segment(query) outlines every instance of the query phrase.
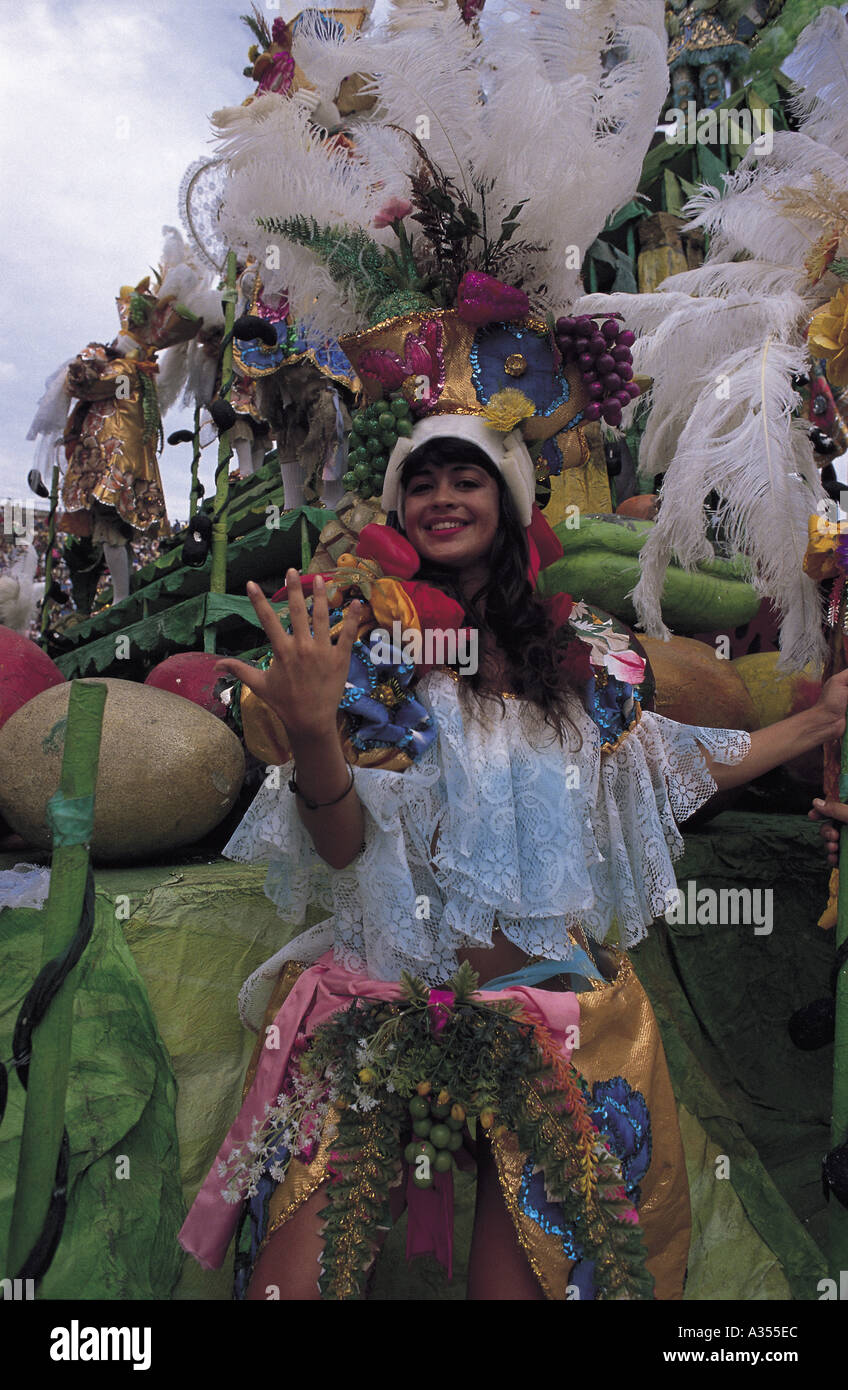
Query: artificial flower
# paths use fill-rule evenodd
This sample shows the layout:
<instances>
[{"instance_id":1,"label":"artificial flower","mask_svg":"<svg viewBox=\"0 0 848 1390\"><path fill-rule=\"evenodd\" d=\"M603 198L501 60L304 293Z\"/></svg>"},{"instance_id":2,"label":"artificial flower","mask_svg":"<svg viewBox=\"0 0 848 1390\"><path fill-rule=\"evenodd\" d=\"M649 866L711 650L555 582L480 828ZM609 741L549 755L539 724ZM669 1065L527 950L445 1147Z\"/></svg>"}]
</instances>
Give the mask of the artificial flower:
<instances>
[{"instance_id":1,"label":"artificial flower","mask_svg":"<svg viewBox=\"0 0 848 1390\"><path fill-rule=\"evenodd\" d=\"M356 727L350 735L354 747L364 751L375 746L396 748L416 757L428 747L437 735L428 711L405 690L416 670L412 662L403 662L398 652L391 652L397 659L390 661L375 659L376 645L370 648L358 640L353 645L346 689L338 707L356 718Z\"/></svg>"},{"instance_id":2,"label":"artificial flower","mask_svg":"<svg viewBox=\"0 0 848 1390\"><path fill-rule=\"evenodd\" d=\"M809 327L808 342L815 355L826 359L826 376L832 385L841 388L848 386L848 285L841 287L830 301L814 314Z\"/></svg>"},{"instance_id":3,"label":"artificial flower","mask_svg":"<svg viewBox=\"0 0 848 1390\"><path fill-rule=\"evenodd\" d=\"M424 414L435 406L445 385L445 370L442 323L437 319L426 319L418 332L411 332L405 336L403 360L390 349L372 349L360 354L358 365L360 375L375 378L386 391L398 390L409 378L414 378L415 392L410 404L418 414Z\"/></svg>"},{"instance_id":4,"label":"artificial flower","mask_svg":"<svg viewBox=\"0 0 848 1390\"><path fill-rule=\"evenodd\" d=\"M490 427L506 434L515 428L522 420L530 418L535 414L535 405L520 389L507 387L495 393L487 402L482 415Z\"/></svg>"},{"instance_id":5,"label":"artificial flower","mask_svg":"<svg viewBox=\"0 0 848 1390\"><path fill-rule=\"evenodd\" d=\"M563 626L569 621L574 605L571 596L565 593L556 593L543 601L547 614L554 626L558 628Z\"/></svg>"},{"instance_id":6,"label":"artificial flower","mask_svg":"<svg viewBox=\"0 0 848 1390\"><path fill-rule=\"evenodd\" d=\"M524 318L529 312L529 301L525 292L514 287L506 285L494 277L480 271L471 270L464 275L457 289L457 313L464 322L478 326L504 320Z\"/></svg>"},{"instance_id":7,"label":"artificial flower","mask_svg":"<svg viewBox=\"0 0 848 1390\"><path fill-rule=\"evenodd\" d=\"M394 197L388 200L377 213L373 220L374 228L383 229L404 218L412 211L412 203L405 199Z\"/></svg>"}]
</instances>

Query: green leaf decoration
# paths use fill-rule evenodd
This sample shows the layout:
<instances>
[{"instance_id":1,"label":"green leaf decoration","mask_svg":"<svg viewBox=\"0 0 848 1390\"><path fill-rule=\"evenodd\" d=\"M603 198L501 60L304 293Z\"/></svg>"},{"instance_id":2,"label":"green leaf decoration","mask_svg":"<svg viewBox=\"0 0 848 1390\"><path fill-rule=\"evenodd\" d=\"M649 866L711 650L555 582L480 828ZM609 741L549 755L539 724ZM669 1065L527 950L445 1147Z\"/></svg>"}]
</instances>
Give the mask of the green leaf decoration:
<instances>
[{"instance_id":1,"label":"green leaf decoration","mask_svg":"<svg viewBox=\"0 0 848 1390\"><path fill-rule=\"evenodd\" d=\"M548 1196L562 1207L564 1222L575 1230L584 1259L593 1259L599 1299L651 1299L653 1292L641 1230L626 1190L621 1163L592 1119L590 1090L578 1071L563 1059L550 1032L520 1013L520 1001L492 1005L472 998L478 983L476 972L463 963L449 983L456 997L435 1032L428 1007L430 991L421 981L404 974L402 1003L358 1000L317 1028L299 1066L311 1078L330 1075L339 1106L330 1155L321 1292L326 1299L362 1298L381 1227L390 1223L389 1192L401 1174L400 1153L413 1131L409 1099L444 1094L469 1117L494 1113L493 1144L511 1133L542 1175Z\"/></svg>"},{"instance_id":2,"label":"green leaf decoration","mask_svg":"<svg viewBox=\"0 0 848 1390\"><path fill-rule=\"evenodd\" d=\"M298 216L291 218L260 218L259 223L266 231L308 248L324 262L333 279L353 293L361 310L366 313L374 304L391 293L396 286L387 269L384 251L363 229L344 226L321 226L312 218Z\"/></svg>"}]
</instances>

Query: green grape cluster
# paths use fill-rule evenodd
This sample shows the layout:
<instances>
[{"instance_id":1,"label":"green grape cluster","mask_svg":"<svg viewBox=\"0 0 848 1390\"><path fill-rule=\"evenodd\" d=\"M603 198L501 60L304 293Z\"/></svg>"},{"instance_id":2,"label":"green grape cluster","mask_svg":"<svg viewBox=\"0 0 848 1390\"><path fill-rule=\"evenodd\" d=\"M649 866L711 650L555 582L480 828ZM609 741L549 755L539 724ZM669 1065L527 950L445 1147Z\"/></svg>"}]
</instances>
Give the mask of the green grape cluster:
<instances>
[{"instance_id":1,"label":"green grape cluster","mask_svg":"<svg viewBox=\"0 0 848 1390\"><path fill-rule=\"evenodd\" d=\"M399 437L410 437L413 426L409 404L402 395L396 393L387 400L382 399L360 409L353 417L349 440L348 469L342 480L347 491L354 492L364 499L381 495L388 459Z\"/></svg>"},{"instance_id":2,"label":"green grape cluster","mask_svg":"<svg viewBox=\"0 0 848 1390\"><path fill-rule=\"evenodd\" d=\"M414 1137L404 1150L404 1157L413 1168L413 1181L417 1187L428 1188L433 1186L435 1172L449 1172L454 1166L453 1154L463 1146L462 1132L466 1119L464 1109L441 1095L436 1099L418 1094L411 1099L409 1107Z\"/></svg>"}]
</instances>

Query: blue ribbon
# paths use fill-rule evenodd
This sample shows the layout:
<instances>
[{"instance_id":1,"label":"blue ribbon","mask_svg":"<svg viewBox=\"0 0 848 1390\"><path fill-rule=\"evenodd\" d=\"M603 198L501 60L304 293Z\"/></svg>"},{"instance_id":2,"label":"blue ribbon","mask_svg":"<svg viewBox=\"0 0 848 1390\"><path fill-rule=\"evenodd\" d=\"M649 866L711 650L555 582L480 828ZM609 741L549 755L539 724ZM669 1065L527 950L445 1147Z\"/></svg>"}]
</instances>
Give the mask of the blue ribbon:
<instances>
[{"instance_id":1,"label":"blue ribbon","mask_svg":"<svg viewBox=\"0 0 848 1390\"><path fill-rule=\"evenodd\" d=\"M481 988L485 991L508 988L516 985L533 986L557 975L568 974L575 992L582 992L590 988L593 980L604 983L603 977L599 972L591 958L585 951L575 946L567 961L543 961L530 964L511 974L502 976L487 982Z\"/></svg>"}]
</instances>

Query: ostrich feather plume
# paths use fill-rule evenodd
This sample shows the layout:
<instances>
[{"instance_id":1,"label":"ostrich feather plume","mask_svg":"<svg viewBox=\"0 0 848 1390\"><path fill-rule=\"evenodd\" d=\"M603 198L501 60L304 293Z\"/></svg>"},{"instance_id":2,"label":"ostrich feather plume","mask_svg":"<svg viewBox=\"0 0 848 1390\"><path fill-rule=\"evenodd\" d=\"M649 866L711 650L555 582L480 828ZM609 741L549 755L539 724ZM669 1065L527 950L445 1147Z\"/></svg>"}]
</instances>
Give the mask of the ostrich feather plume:
<instances>
[{"instance_id":1,"label":"ostrich feather plume","mask_svg":"<svg viewBox=\"0 0 848 1390\"><path fill-rule=\"evenodd\" d=\"M848 22L837 8L829 7L822 11L803 32L794 51L789 68L796 89L792 101L794 113L801 123L801 129L808 136L848 158L848 123L845 118L848 101Z\"/></svg>"}]
</instances>

